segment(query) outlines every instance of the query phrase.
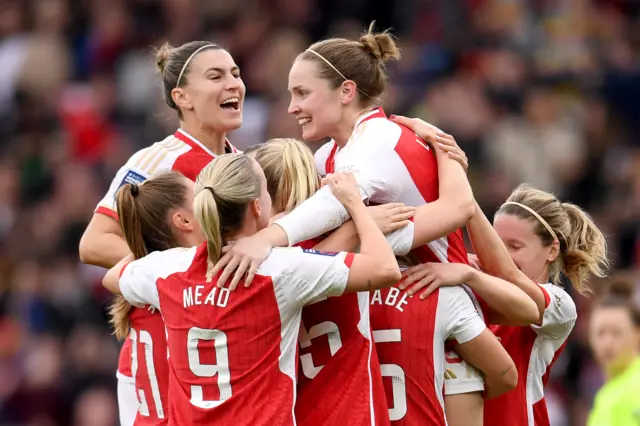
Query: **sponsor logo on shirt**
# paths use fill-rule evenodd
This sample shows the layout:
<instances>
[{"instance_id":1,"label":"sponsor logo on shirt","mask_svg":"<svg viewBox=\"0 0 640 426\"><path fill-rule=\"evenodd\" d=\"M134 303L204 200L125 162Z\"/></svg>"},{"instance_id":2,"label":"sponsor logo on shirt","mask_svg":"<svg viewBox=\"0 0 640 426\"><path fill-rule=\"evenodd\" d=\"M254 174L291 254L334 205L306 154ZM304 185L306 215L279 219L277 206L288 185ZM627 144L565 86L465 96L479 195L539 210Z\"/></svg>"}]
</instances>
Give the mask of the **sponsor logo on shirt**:
<instances>
[{"instance_id":1,"label":"sponsor logo on shirt","mask_svg":"<svg viewBox=\"0 0 640 426\"><path fill-rule=\"evenodd\" d=\"M146 179L146 177L132 170L129 170L123 179L120 185L118 186L120 187L126 184L139 184L143 183Z\"/></svg>"},{"instance_id":2,"label":"sponsor logo on shirt","mask_svg":"<svg viewBox=\"0 0 640 426\"><path fill-rule=\"evenodd\" d=\"M339 253L337 252L331 252L318 250L312 249L303 249L303 252L311 254L321 255L328 256L335 256Z\"/></svg>"}]
</instances>

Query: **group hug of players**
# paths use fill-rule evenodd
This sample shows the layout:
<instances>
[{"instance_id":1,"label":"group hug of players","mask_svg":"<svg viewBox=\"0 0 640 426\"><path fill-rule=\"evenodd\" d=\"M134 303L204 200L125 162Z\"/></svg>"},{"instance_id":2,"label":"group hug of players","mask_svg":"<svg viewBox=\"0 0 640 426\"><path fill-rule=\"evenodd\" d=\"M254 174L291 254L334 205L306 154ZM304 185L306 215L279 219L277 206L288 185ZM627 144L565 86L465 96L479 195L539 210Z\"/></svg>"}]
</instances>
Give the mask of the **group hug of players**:
<instances>
[{"instance_id":1,"label":"group hug of players","mask_svg":"<svg viewBox=\"0 0 640 426\"><path fill-rule=\"evenodd\" d=\"M116 335L124 341L118 369L118 400L122 425L482 425L549 425L543 390L550 368L561 352L576 321L576 306L559 284L562 275L581 293L590 274L604 276L607 260L605 240L588 215L575 205L561 202L554 195L522 184L498 210L492 225L475 202L466 174L467 159L452 137L421 120L387 116L378 105L386 85L385 61L400 58L392 36L370 30L358 40L329 39L313 44L296 58L289 75L290 112L299 122L304 140L332 139L313 155L302 141L276 138L239 153L226 138L226 133L241 127L245 88L231 54L214 43L197 41L176 48L165 45L156 52L167 104L178 112L180 127L176 133L134 154L116 175L79 244L81 261L110 268L102 283L117 296L110 311ZM466 254L461 227L467 227L476 255Z\"/></svg>"}]
</instances>

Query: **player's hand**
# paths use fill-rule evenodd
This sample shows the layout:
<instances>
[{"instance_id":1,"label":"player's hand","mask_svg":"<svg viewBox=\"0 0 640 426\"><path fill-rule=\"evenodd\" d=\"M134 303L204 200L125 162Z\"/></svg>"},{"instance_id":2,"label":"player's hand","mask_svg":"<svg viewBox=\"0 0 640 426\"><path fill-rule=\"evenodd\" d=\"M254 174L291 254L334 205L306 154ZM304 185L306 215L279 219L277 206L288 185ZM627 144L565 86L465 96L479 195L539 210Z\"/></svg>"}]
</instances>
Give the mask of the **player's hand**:
<instances>
[{"instance_id":1,"label":"player's hand","mask_svg":"<svg viewBox=\"0 0 640 426\"><path fill-rule=\"evenodd\" d=\"M396 123L407 127L415 133L419 137L429 144L434 145L437 143L437 136L438 132L441 132L439 128L420 119L416 118L408 118L403 116L393 115L389 119Z\"/></svg>"},{"instance_id":2,"label":"player's hand","mask_svg":"<svg viewBox=\"0 0 640 426\"><path fill-rule=\"evenodd\" d=\"M396 123L407 127L413 131L419 137L437 149L437 151L446 153L449 157L460 163L466 172L468 168L468 160L465 153L457 144L454 137L445 133L435 126L417 118L410 118L394 115L389 118Z\"/></svg>"},{"instance_id":3,"label":"player's hand","mask_svg":"<svg viewBox=\"0 0 640 426\"><path fill-rule=\"evenodd\" d=\"M259 266L269 255L272 249L271 243L258 236L254 236L242 238L222 248L223 255L219 261L215 264L211 272L211 276L215 276L222 271L216 285L220 288L224 287L230 277L234 275L229 286L229 290L235 290L240 280L246 275L245 282L245 287L249 287L254 277Z\"/></svg>"},{"instance_id":4,"label":"player's hand","mask_svg":"<svg viewBox=\"0 0 640 426\"><path fill-rule=\"evenodd\" d=\"M459 146L456 141L454 137L448 134L441 132L439 132L436 138L436 150L446 153L448 157L458 162L463 168L466 172L468 169L468 159L465 153Z\"/></svg>"},{"instance_id":5,"label":"player's hand","mask_svg":"<svg viewBox=\"0 0 640 426\"><path fill-rule=\"evenodd\" d=\"M335 197L347 208L355 203L362 203L362 199L354 176L350 173L333 173L327 175L322 181L323 184L329 185L330 188Z\"/></svg>"},{"instance_id":6,"label":"player's hand","mask_svg":"<svg viewBox=\"0 0 640 426\"><path fill-rule=\"evenodd\" d=\"M416 294L421 290L427 288L419 296L422 301L434 291L443 286L455 286L470 280L474 271L469 265L458 263L427 263L411 267L402 272L404 278L399 287L402 289L409 288L408 293L410 297Z\"/></svg>"},{"instance_id":7,"label":"player's hand","mask_svg":"<svg viewBox=\"0 0 640 426\"><path fill-rule=\"evenodd\" d=\"M385 235L400 229L409 224L409 220L415 215L416 207L407 206L402 203L390 203L381 205L367 207L368 211L380 229Z\"/></svg>"}]
</instances>

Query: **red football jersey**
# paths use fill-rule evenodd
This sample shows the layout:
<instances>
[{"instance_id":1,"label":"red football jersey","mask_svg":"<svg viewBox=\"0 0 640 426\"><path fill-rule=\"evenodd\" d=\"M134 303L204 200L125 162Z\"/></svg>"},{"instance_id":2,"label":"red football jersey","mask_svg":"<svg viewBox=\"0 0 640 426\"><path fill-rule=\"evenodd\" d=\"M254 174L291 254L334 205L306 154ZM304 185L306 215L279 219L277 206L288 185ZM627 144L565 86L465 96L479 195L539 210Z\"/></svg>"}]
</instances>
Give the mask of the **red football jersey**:
<instances>
[{"instance_id":1,"label":"red football jersey","mask_svg":"<svg viewBox=\"0 0 640 426\"><path fill-rule=\"evenodd\" d=\"M200 171L215 158L215 154L184 130L178 129L174 134L169 136L162 141L156 143L135 153L119 170L112 181L107 192L94 211L106 215L118 220L115 202L116 193L121 186L127 183L135 183L140 184L153 175L158 173L175 170L181 173L191 180L195 180ZM131 377L131 342L129 338L122 345L118 368L118 373L127 377ZM229 152L240 152L227 141L225 149Z\"/></svg>"},{"instance_id":2,"label":"red football jersey","mask_svg":"<svg viewBox=\"0 0 640 426\"><path fill-rule=\"evenodd\" d=\"M549 372L566 345L566 341L575 324L577 317L576 305L571 298L561 287L551 284L541 284L546 300L546 307L541 325L532 325L528 327L500 326L490 326L491 330L498 338L514 361L517 369L519 379L516 389L490 400L485 401L484 414L484 425L504 426L518 425L527 426L549 426L550 422L544 398L544 386L548 379Z\"/></svg>"},{"instance_id":3,"label":"red football jersey","mask_svg":"<svg viewBox=\"0 0 640 426\"><path fill-rule=\"evenodd\" d=\"M150 426L165 425L168 421L167 410L169 369L167 359L167 347L165 329L161 314L154 308L133 308L130 315L131 365L139 406L138 413L134 422L134 426Z\"/></svg>"},{"instance_id":4,"label":"red football jersey","mask_svg":"<svg viewBox=\"0 0 640 426\"><path fill-rule=\"evenodd\" d=\"M269 257L259 268L252 286L231 292L227 289L217 289L216 280L206 281L207 259L206 244L190 249L175 249L151 254L126 266L120 279L120 288L125 298L134 305L149 304L160 309L165 323L169 353L169 412L169 425L229 424L278 426L295 424L294 413L297 356L296 352L302 306L324 297L341 295L345 288L353 255L345 253L306 252L299 248L274 249Z\"/></svg>"},{"instance_id":5,"label":"red football jersey","mask_svg":"<svg viewBox=\"0 0 640 426\"><path fill-rule=\"evenodd\" d=\"M451 336L466 342L476 337L485 327L470 299L462 288L446 289L423 301L408 299L405 293L393 288L373 293L371 301L371 318L374 339L385 385L390 417L393 424L420 424L445 425L442 389L445 368L444 341ZM411 131L388 120L381 108L360 117L347 144L340 150L334 140L324 145L315 155L316 164L321 174L337 171L353 171L364 195L373 203L403 202L408 205L418 206L434 201L439 197L437 160L431 149ZM468 262L462 231L458 230L411 252L419 262Z\"/></svg>"},{"instance_id":6,"label":"red football jersey","mask_svg":"<svg viewBox=\"0 0 640 426\"><path fill-rule=\"evenodd\" d=\"M302 312L302 323L300 333L298 384L298 396L295 413L298 425L320 426L341 424L359 426L389 425L385 394L377 355L372 343L369 310L369 293L362 292L354 294L346 294L340 297L325 298L305 307Z\"/></svg>"}]
</instances>

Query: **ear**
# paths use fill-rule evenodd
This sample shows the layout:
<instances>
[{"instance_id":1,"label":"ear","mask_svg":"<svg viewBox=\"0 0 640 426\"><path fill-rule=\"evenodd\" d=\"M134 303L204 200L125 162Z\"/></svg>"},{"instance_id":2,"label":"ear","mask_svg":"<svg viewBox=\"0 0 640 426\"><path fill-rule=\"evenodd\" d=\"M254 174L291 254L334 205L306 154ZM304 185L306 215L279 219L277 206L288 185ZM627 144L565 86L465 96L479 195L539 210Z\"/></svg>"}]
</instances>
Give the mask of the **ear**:
<instances>
[{"instance_id":1,"label":"ear","mask_svg":"<svg viewBox=\"0 0 640 426\"><path fill-rule=\"evenodd\" d=\"M172 214L172 225L177 229L182 232L192 232L194 228L193 218L180 208Z\"/></svg>"},{"instance_id":2,"label":"ear","mask_svg":"<svg viewBox=\"0 0 640 426\"><path fill-rule=\"evenodd\" d=\"M251 213L253 214L255 218L260 218L261 216L261 208L259 199L254 199L250 204Z\"/></svg>"},{"instance_id":3,"label":"ear","mask_svg":"<svg viewBox=\"0 0 640 426\"><path fill-rule=\"evenodd\" d=\"M172 89L171 94L173 100L178 107L182 110L189 110L194 109L190 98L186 91L182 88L179 87Z\"/></svg>"},{"instance_id":4,"label":"ear","mask_svg":"<svg viewBox=\"0 0 640 426\"><path fill-rule=\"evenodd\" d=\"M559 256L560 252L560 245L558 240L555 240L551 245L547 256L547 260L550 264L552 262Z\"/></svg>"},{"instance_id":5,"label":"ear","mask_svg":"<svg viewBox=\"0 0 640 426\"><path fill-rule=\"evenodd\" d=\"M347 80L342 83L340 88L341 94L341 102L344 106L352 102L355 97L356 99L357 93L357 87L355 83L351 80Z\"/></svg>"}]
</instances>

